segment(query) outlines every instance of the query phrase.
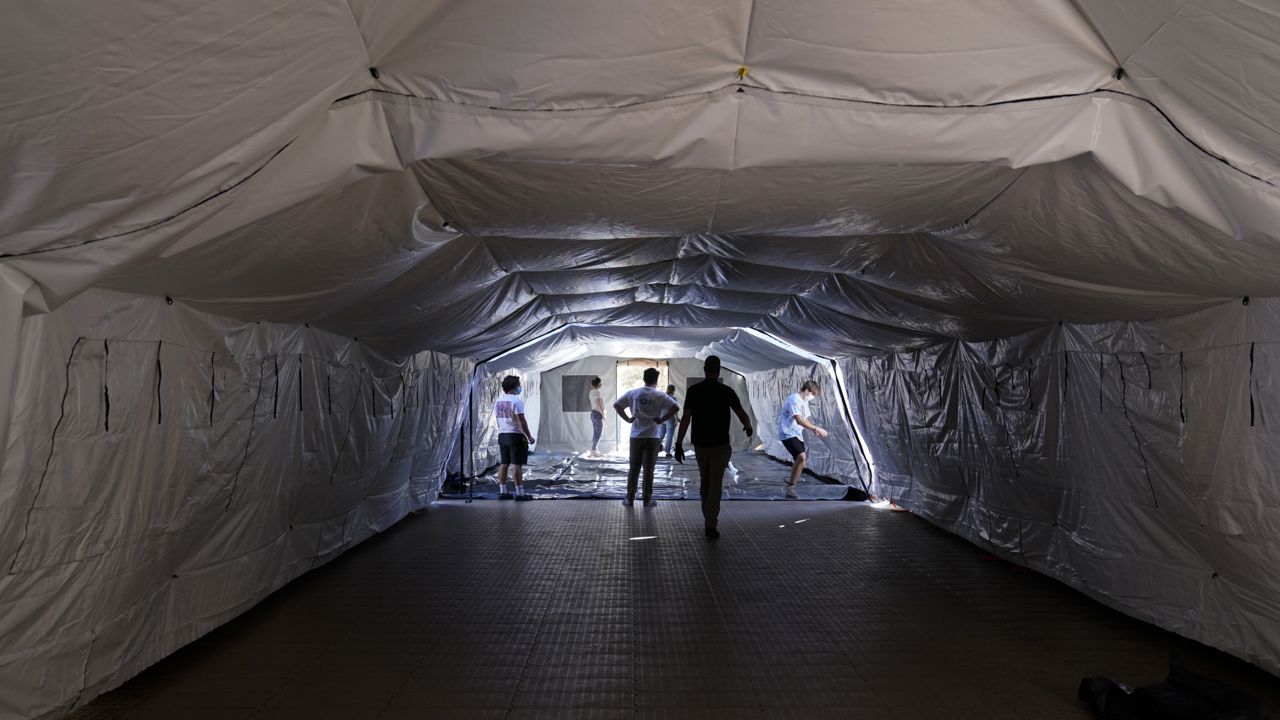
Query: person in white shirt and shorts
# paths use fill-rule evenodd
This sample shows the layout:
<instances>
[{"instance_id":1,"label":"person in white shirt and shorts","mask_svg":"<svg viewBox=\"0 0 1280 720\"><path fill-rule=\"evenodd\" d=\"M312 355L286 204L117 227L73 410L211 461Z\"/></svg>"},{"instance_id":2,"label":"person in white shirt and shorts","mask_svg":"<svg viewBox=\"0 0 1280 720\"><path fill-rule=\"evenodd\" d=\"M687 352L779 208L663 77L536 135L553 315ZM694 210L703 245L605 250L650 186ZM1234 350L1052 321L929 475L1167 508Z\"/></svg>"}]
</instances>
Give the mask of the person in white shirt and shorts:
<instances>
[{"instance_id":1,"label":"person in white shirt and shorts","mask_svg":"<svg viewBox=\"0 0 1280 720\"><path fill-rule=\"evenodd\" d=\"M794 460L790 476L785 487L785 495L790 498L797 497L795 487L807 461L807 448L803 438L803 432L807 429L825 439L828 435L827 431L808 420L810 412L809 401L821 391L817 381L809 380L802 384L800 391L789 396L784 402L779 418L779 438Z\"/></svg>"},{"instance_id":2,"label":"person in white shirt and shorts","mask_svg":"<svg viewBox=\"0 0 1280 720\"><path fill-rule=\"evenodd\" d=\"M524 400L520 397L522 390L520 379L515 376L505 376L502 381L503 394L494 403L494 414L499 434L498 438L500 458L499 477L499 500L514 499L518 501L532 500L531 496L525 494L523 487L523 466L528 463L529 446L535 442L526 421ZM514 495L507 490L508 468L512 468L515 490Z\"/></svg>"}]
</instances>

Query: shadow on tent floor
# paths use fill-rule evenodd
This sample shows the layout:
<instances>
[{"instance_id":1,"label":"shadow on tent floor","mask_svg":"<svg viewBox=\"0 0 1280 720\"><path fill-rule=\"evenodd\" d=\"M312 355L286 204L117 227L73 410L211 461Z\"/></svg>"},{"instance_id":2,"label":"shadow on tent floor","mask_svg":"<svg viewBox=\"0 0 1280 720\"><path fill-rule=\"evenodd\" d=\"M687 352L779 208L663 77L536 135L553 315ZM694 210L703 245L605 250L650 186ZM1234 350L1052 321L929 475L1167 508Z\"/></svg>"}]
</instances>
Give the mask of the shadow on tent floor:
<instances>
[{"instance_id":1,"label":"shadow on tent floor","mask_svg":"<svg viewBox=\"0 0 1280 720\"><path fill-rule=\"evenodd\" d=\"M619 499L625 496L628 460L625 454L615 453L593 458L566 452L533 452L525 469L525 488L537 498L604 498ZM742 499L753 500L784 499L784 484L790 472L790 466L777 462L761 452L735 452L725 477L723 498L727 500ZM661 499L699 499L699 477L696 461L691 450L683 465L670 458L660 457L655 468L654 497ZM799 480L795 500L841 500L848 486L828 483L807 474ZM496 470L476 480L473 490L475 497L495 499L498 494ZM442 498L458 498L464 495L445 493Z\"/></svg>"},{"instance_id":2,"label":"shadow on tent floor","mask_svg":"<svg viewBox=\"0 0 1280 720\"><path fill-rule=\"evenodd\" d=\"M1104 675L1138 686L1162 679L1171 647L1179 649L1188 665L1263 697L1273 718L1280 709L1280 680L1239 661L1108 609L1059 583L1000 560L910 514L878 510L866 503L727 503L718 542L702 539L699 503L673 502L646 509L611 502L473 503L442 501L279 591L258 606L73 715L74 720L179 718L399 720L411 718L796 718L1044 720L1091 718L1075 694L1083 675Z\"/></svg>"}]
</instances>

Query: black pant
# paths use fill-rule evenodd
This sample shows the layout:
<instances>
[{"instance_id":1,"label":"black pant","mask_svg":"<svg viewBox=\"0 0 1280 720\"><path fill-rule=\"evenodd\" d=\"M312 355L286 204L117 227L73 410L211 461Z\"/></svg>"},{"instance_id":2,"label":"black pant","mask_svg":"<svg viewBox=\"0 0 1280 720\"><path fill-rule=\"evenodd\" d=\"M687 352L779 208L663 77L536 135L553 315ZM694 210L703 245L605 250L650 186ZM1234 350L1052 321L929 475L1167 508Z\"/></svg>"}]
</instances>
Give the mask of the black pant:
<instances>
[{"instance_id":1,"label":"black pant","mask_svg":"<svg viewBox=\"0 0 1280 720\"><path fill-rule=\"evenodd\" d=\"M700 492L705 528L716 528L717 526L723 488L723 477L730 460L732 452L731 444L720 446L698 446L694 448L700 475Z\"/></svg>"},{"instance_id":2,"label":"black pant","mask_svg":"<svg viewBox=\"0 0 1280 720\"><path fill-rule=\"evenodd\" d=\"M627 499L635 499L638 478L642 468L644 477L643 492L642 497L644 501L651 500L652 494L654 471L661 441L657 438L630 438L629 467L627 485Z\"/></svg>"}]
</instances>

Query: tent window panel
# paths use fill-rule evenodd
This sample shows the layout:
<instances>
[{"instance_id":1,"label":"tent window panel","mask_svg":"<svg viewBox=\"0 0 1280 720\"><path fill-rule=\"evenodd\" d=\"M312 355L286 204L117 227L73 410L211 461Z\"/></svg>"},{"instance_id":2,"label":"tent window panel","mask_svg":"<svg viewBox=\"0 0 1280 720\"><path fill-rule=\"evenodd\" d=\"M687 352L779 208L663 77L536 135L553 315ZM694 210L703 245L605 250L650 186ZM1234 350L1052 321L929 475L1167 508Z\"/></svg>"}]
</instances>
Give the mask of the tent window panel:
<instances>
[{"instance_id":1,"label":"tent window panel","mask_svg":"<svg viewBox=\"0 0 1280 720\"><path fill-rule=\"evenodd\" d=\"M564 375L561 379L561 386L562 412L571 413L587 413L592 411L589 394L591 390L591 382L597 375Z\"/></svg>"}]
</instances>

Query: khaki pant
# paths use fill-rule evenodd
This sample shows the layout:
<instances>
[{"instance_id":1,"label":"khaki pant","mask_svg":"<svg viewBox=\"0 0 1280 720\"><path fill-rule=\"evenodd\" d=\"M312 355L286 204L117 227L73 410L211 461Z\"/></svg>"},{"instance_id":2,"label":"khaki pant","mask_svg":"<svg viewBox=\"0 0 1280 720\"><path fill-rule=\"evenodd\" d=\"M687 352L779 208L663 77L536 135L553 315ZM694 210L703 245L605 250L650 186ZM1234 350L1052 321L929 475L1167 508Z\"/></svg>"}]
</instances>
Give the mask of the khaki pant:
<instances>
[{"instance_id":1,"label":"khaki pant","mask_svg":"<svg viewBox=\"0 0 1280 720\"><path fill-rule=\"evenodd\" d=\"M661 441L657 438L630 438L629 467L627 485L627 499L634 499L636 494L638 477L643 469L643 492L642 499L647 502L651 499L653 486L654 472Z\"/></svg>"},{"instance_id":2,"label":"khaki pant","mask_svg":"<svg viewBox=\"0 0 1280 720\"><path fill-rule=\"evenodd\" d=\"M700 475L700 491L705 527L716 529L720 508L724 474L731 458L732 446L727 445L706 447L700 446L694 448Z\"/></svg>"}]
</instances>

